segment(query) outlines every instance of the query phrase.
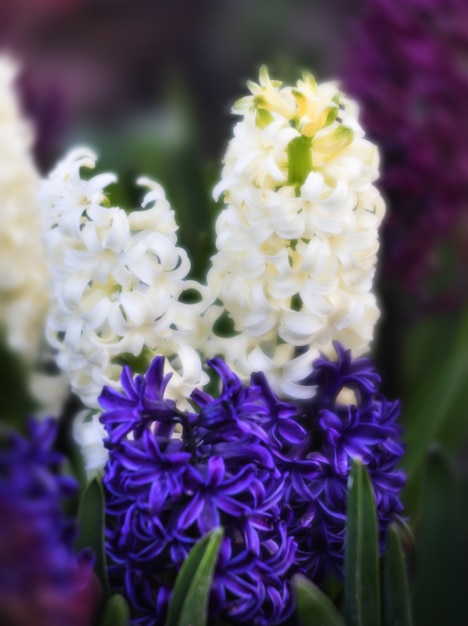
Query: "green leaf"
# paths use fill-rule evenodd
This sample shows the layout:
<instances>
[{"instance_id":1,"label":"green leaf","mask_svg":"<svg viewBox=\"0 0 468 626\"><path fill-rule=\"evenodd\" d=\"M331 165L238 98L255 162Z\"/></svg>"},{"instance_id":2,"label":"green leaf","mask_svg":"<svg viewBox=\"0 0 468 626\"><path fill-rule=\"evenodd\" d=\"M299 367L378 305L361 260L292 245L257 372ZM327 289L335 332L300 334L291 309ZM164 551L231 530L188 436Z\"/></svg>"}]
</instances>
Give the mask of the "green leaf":
<instances>
[{"instance_id":1,"label":"green leaf","mask_svg":"<svg viewBox=\"0 0 468 626\"><path fill-rule=\"evenodd\" d=\"M296 610L300 626L345 626L344 619L331 601L319 588L303 575L297 574L292 579L293 586L296 604Z\"/></svg>"},{"instance_id":2,"label":"green leaf","mask_svg":"<svg viewBox=\"0 0 468 626\"><path fill-rule=\"evenodd\" d=\"M395 529L397 533L407 562L410 561L409 565L411 570L411 561L414 560L416 549L414 533L408 522L397 515L393 523Z\"/></svg>"},{"instance_id":3,"label":"green leaf","mask_svg":"<svg viewBox=\"0 0 468 626\"><path fill-rule=\"evenodd\" d=\"M75 545L77 552L90 547L94 551L95 557L94 570L101 583L104 601L109 597L109 585L107 575L107 566L105 552L104 530L105 526L105 508L103 487L99 475L94 475L83 492L78 508L77 521L79 532Z\"/></svg>"},{"instance_id":4,"label":"green leaf","mask_svg":"<svg viewBox=\"0 0 468 626\"><path fill-rule=\"evenodd\" d=\"M418 497L422 467L430 446L434 441L444 435L444 431L453 430L456 421L462 413L457 404L468 383L468 314L464 314L460 320L445 360L439 358L434 366L423 379L419 388L404 407L402 418L405 425L405 438L407 450L402 460L402 466L407 475L407 486L404 493L408 512L415 518L415 507Z\"/></svg>"},{"instance_id":5,"label":"green leaf","mask_svg":"<svg viewBox=\"0 0 468 626\"><path fill-rule=\"evenodd\" d=\"M466 476L459 476L446 456L438 449L432 449L428 457L423 485L422 514L420 522L415 530L418 551L413 585L414 609L414 619L417 626L464 625L468 614L468 573L466 565L466 555L468 551L468 535L466 531L466 520L468 516L468 481Z\"/></svg>"},{"instance_id":6,"label":"green leaf","mask_svg":"<svg viewBox=\"0 0 468 626\"><path fill-rule=\"evenodd\" d=\"M117 594L111 597L110 598L104 607L101 617L99 621L99 626L128 626L130 619L130 614L128 605L125 599L122 595Z\"/></svg>"},{"instance_id":7,"label":"green leaf","mask_svg":"<svg viewBox=\"0 0 468 626\"><path fill-rule=\"evenodd\" d=\"M373 493L369 477L365 468L360 461L354 460L350 477L347 513L345 556L345 614L347 626L380 626L380 598L378 560L378 538L377 523Z\"/></svg>"},{"instance_id":8,"label":"green leaf","mask_svg":"<svg viewBox=\"0 0 468 626\"><path fill-rule=\"evenodd\" d=\"M219 549L224 532L221 527L210 532L193 547L181 568L176 580L170 604L166 626L206 626L208 602L212 579L217 560Z\"/></svg>"},{"instance_id":9,"label":"green leaf","mask_svg":"<svg viewBox=\"0 0 468 626\"><path fill-rule=\"evenodd\" d=\"M411 612L410 597L404 555L397 527L393 524L389 526L387 549L384 556L384 608L385 622L386 626L412 626L413 622Z\"/></svg>"}]
</instances>

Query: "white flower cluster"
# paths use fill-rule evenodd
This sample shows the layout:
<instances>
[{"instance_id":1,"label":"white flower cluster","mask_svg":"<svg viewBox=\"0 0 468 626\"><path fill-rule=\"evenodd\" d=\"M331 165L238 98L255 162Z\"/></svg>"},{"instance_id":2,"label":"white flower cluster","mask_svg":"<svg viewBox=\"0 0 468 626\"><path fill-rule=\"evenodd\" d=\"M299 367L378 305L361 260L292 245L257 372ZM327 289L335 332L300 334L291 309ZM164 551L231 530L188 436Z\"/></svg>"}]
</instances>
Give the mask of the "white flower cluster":
<instances>
[{"instance_id":1,"label":"white flower cluster","mask_svg":"<svg viewBox=\"0 0 468 626\"><path fill-rule=\"evenodd\" d=\"M49 303L49 276L41 234L40 214L36 196L40 180L33 163L30 150L33 142L33 135L29 124L23 119L14 85L17 72L14 62L7 56L1 54L0 59L0 216L1 220L0 241L0 324L10 348L18 353L29 366L33 365L39 355L43 333L43 326Z\"/></svg>"},{"instance_id":2,"label":"white flower cluster","mask_svg":"<svg viewBox=\"0 0 468 626\"><path fill-rule=\"evenodd\" d=\"M215 198L224 193L225 206L216 223L217 249L208 278L208 285L213 298L217 297L222 306L215 305L216 314L227 313L234 324L235 336L227 340L214 334L209 343L211 351L223 354L231 367L247 380L252 371L263 370L279 395L302 399L313 393L299 384L310 371L310 363L321 351L332 356L332 341L339 340L357 356L368 348L379 313L372 287L378 248L378 229L384 214L384 202L372 182L378 177L378 154L375 146L366 139L358 120L357 105L342 94L333 82L318 85L311 74L305 74L293 88L271 80L266 69L262 67L259 84L249 83L251 95L240 100L233 110L243 116L236 126L225 156L222 178L215 190Z\"/></svg>"},{"instance_id":3,"label":"white flower cluster","mask_svg":"<svg viewBox=\"0 0 468 626\"><path fill-rule=\"evenodd\" d=\"M111 205L103 189L116 179L108 174L82 178L81 168L95 168L95 155L85 148L72 151L43 184L41 193L47 249L51 266L54 302L47 323L47 337L58 352L58 364L67 375L75 392L91 410L99 410L97 399L104 384L117 388L123 362L144 370L155 354L165 355L170 378L168 394L184 407L192 390L208 382L200 360L219 354L246 381L253 371L263 371L279 396L302 399L314 394L310 387L302 385L319 350L333 357L333 341L338 340L357 355L367 350L379 312L372 290L378 247L378 229L384 214L384 202L373 184L378 174L378 154L359 125L356 105L342 94L335 83L317 84L309 73L293 87L284 87L261 69L260 84L250 84L251 95L238 102L234 110L242 115L226 153L222 179L215 189L215 196L224 195L226 205L216 222L217 248L205 287L187 278L191 266L186 253L177 244L175 219L161 186L143 178L138 182L149 189L139 210L129 213ZM78 416L75 433L87 460L88 470L101 468L107 455L101 443L104 433L97 412ZM199 294L193 305L184 296L188 290ZM229 317L235 329L229 334L223 326Z\"/></svg>"},{"instance_id":4,"label":"white flower cluster","mask_svg":"<svg viewBox=\"0 0 468 626\"><path fill-rule=\"evenodd\" d=\"M199 333L200 304L189 304L183 301L183 294L189 290L202 291L199 284L185 279L191 265L185 251L177 246L176 225L173 213L160 185L142 178L138 183L148 189L142 203L142 209L127 213L121 208L111 207L103 189L116 180L113 174L100 174L87 180L81 177L81 168L95 168L96 156L90 151L83 148L72 151L56 168L42 184L41 199L46 244L52 273L53 303L47 322L46 332L49 343L58 350L57 362L69 378L72 389L89 408L98 409L98 397L105 384L118 389L122 363L132 363L137 370L139 365L145 369L155 354L168 356L167 369L172 375L168 388L169 396L182 403L196 386L204 385L206 379L196 348L200 340Z\"/></svg>"}]
</instances>

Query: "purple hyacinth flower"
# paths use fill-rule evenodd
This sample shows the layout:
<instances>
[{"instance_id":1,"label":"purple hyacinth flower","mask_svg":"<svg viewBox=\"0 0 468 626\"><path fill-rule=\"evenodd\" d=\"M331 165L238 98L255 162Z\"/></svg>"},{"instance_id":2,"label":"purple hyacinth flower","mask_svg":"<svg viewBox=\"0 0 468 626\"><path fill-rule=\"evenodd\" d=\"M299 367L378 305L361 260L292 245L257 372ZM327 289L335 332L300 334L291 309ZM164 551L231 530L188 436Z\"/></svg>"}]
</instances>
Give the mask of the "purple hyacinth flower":
<instances>
[{"instance_id":1,"label":"purple hyacinth flower","mask_svg":"<svg viewBox=\"0 0 468 626\"><path fill-rule=\"evenodd\" d=\"M403 510L399 497L405 481L403 472L395 468L402 456L401 429L396 420L399 414L399 402L389 402L379 392L380 378L368 358L351 359L351 352L335 342L336 362L322 356L314 361L312 375L304 382L317 387L316 397L298 406L300 424L308 430L308 437L302 443L281 451L280 469L288 469L291 477L289 486L288 501L293 513L290 520L291 531L298 543L298 555L305 573L318 582L329 570L341 577L343 560L346 518L347 487L353 459L359 458L367 468L372 482L376 503L382 551L386 529L390 520Z\"/></svg>"},{"instance_id":2,"label":"purple hyacinth flower","mask_svg":"<svg viewBox=\"0 0 468 626\"><path fill-rule=\"evenodd\" d=\"M33 623L39 626L90 626L98 604L100 592L99 584L93 573L89 557L85 555L75 555L73 548L75 525L66 521L62 509L63 500L76 492L76 482L58 473L63 460L63 456L53 450L57 432L57 425L52 419L39 423L32 421L28 424L28 437L8 432L0 435L0 622L17 626L28 626Z\"/></svg>"},{"instance_id":3,"label":"purple hyacinth flower","mask_svg":"<svg viewBox=\"0 0 468 626\"><path fill-rule=\"evenodd\" d=\"M259 385L244 386L220 359L214 359L210 364L222 381L222 390L217 398L200 391L193 394L193 402L199 407L195 413L178 411L173 402L164 398L163 358L158 357L152 363L146 376L138 376L132 381L127 370L124 374L122 394L105 390L101 399L105 410L101 419L109 435L106 442L110 454L104 477L107 501L107 551L113 562L109 572L115 588L125 593L134 611L135 622L156 626L164 621L170 597L170 589L182 563L195 543L212 528L224 526L225 532L214 577L210 608L211 617L223 616L239 622L259 625L280 623L291 615L293 605L286 574L293 571L296 543L287 533L287 527L281 515L286 475L277 468L267 429L271 402Z\"/></svg>"},{"instance_id":4,"label":"purple hyacinth flower","mask_svg":"<svg viewBox=\"0 0 468 626\"><path fill-rule=\"evenodd\" d=\"M254 374L247 386L218 357L208 363L221 379L222 387L216 398L199 389L192 394L193 411L181 412L172 401L164 399L163 357L156 357L145 376L131 377L128 369L123 373L122 392L104 390L101 401L105 410L101 418L108 433L109 460L105 472L107 519L107 550L112 562L110 573L114 588L125 594L133 609L134 623L156 626L164 622L175 577L193 545L210 530L222 525L225 533L214 575L209 608L211 618L261 626L284 623L294 611L289 579L300 571L319 583L330 571L341 577L344 554L348 481L353 459L358 458L367 466L373 486L383 547L386 528L394 516L402 511L399 496L405 477L395 467L403 452L397 420L399 403L387 401L379 392L380 379L368 358L352 360L350 352L336 343L337 359L317 358L305 383L317 389L316 397L306 402L288 403L277 398L262 373Z\"/></svg>"}]
</instances>

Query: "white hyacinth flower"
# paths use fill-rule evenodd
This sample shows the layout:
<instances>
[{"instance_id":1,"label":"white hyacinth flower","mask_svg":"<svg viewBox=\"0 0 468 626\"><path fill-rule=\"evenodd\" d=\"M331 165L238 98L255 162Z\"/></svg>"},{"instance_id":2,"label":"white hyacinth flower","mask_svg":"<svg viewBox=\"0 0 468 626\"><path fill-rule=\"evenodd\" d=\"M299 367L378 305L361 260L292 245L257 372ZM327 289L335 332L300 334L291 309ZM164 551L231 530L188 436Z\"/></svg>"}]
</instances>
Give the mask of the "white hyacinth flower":
<instances>
[{"instance_id":1,"label":"white hyacinth flower","mask_svg":"<svg viewBox=\"0 0 468 626\"><path fill-rule=\"evenodd\" d=\"M0 327L10 348L19 355L30 369L39 359L43 335L43 327L49 304L49 276L44 247L41 238L41 220L36 195L40 179L33 162L31 151L33 140L32 129L22 115L14 84L17 73L15 63L7 55L0 55L0 215L1 219L0 244Z\"/></svg>"},{"instance_id":2,"label":"white hyacinth flower","mask_svg":"<svg viewBox=\"0 0 468 626\"><path fill-rule=\"evenodd\" d=\"M201 320L204 294L201 285L186 278L191 264L185 251L177 245L175 216L160 185L142 177L138 182L146 191L141 208L127 214L122 208L110 206L104 188L116 180L112 174L98 175L87 180L82 177L81 169L95 167L96 157L89 149L74 149L43 182L40 195L45 229L45 240L52 273L53 303L47 322L46 331L49 342L57 351L57 363L68 376L72 389L89 409L99 410L98 398L105 384L118 389L123 364L129 363L135 371L144 371L155 354L166 356L166 372L172 374L166 394L184 408L193 388L203 386L207 381L197 349L203 340ZM94 417L80 418L76 425L76 437L82 443L88 469L95 469L105 457L101 449L103 431L95 412ZM187 291L200 293L199 303L189 304L183 298Z\"/></svg>"},{"instance_id":3,"label":"white hyacinth flower","mask_svg":"<svg viewBox=\"0 0 468 626\"><path fill-rule=\"evenodd\" d=\"M306 74L292 87L270 79L266 68L261 68L259 84L249 83L251 94L235 104L234 112L241 115L225 155L222 177L214 191L215 198L223 194L225 205L216 223L217 249L208 278L209 291L218 298L217 314L227 313L234 325L235 336L229 339L212 334L208 345L211 352L224 355L230 366L246 380L254 370L264 371L275 390L283 397L303 398L314 393L299 384L310 372L311 362L321 352L333 357L332 341L338 340L356 356L368 350L379 311L372 289L379 244L378 229L385 212L384 202L373 183L378 175L378 155L376 147L366 139L359 123L357 105L341 93L336 82L317 84L312 75Z\"/></svg>"}]
</instances>

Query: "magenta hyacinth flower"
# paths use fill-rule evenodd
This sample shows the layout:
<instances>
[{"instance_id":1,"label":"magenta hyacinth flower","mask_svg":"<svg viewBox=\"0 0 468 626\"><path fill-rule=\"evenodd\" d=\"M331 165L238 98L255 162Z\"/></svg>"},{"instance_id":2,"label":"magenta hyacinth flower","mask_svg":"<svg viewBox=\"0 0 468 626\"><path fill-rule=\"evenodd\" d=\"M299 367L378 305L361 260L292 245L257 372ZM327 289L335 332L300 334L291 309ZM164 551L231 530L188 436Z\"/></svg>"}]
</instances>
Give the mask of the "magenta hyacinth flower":
<instances>
[{"instance_id":1,"label":"magenta hyacinth flower","mask_svg":"<svg viewBox=\"0 0 468 626\"><path fill-rule=\"evenodd\" d=\"M409 0L403 3L396 3L389 0L364 0L360 15L355 22L354 42L346 54L347 61L343 77L344 88L360 102L364 126L372 139L380 146L382 154L382 177L380 185L388 200L389 209L384 231L383 276L404 284L423 301L445 302L451 295L428 285L442 266L442 244L449 237L453 247L460 241L453 279L459 297L464 298L459 289L466 267L467 259L462 250L467 237L468 169L468 119L465 112L468 89L468 74L466 70L466 57L468 46L468 4L463 0Z\"/></svg>"}]
</instances>

